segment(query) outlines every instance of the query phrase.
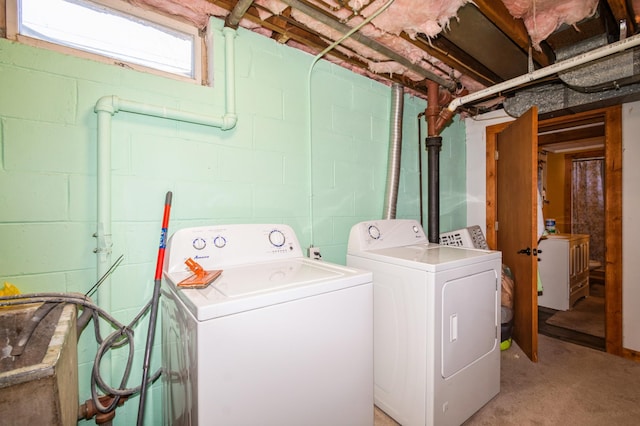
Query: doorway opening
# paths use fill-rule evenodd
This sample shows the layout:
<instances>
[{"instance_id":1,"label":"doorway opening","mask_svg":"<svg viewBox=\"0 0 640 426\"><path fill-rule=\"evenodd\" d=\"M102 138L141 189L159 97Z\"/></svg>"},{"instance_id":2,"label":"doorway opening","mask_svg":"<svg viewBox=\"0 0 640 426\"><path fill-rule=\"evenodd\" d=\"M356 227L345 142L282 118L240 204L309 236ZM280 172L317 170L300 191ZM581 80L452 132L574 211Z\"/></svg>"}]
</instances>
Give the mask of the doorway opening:
<instances>
[{"instance_id":1,"label":"doorway opening","mask_svg":"<svg viewBox=\"0 0 640 426\"><path fill-rule=\"evenodd\" d=\"M564 241L544 239L538 247L554 250L566 247L573 251L577 243L581 244L579 256L572 253L565 260L571 259L569 279L571 292L568 299L562 303L562 294L557 288L561 283L557 254L542 252L539 267L542 278L543 293L538 298L538 330L540 334L599 350L605 351L605 281L604 276L605 254L605 184L606 180L604 122L599 120L579 127L580 131L574 127L564 127L538 134L538 183L543 199L542 213L552 233L549 237L563 237Z\"/></svg>"},{"instance_id":2,"label":"doorway opening","mask_svg":"<svg viewBox=\"0 0 640 426\"><path fill-rule=\"evenodd\" d=\"M570 137L575 141L588 139L598 132L603 140L604 168L606 178L604 184L605 228L604 233L605 259L601 268L604 284L604 296L605 328L604 346L607 352L618 355L623 355L622 340L622 132L621 106L616 106L575 114L570 116L556 117L538 121L538 146L571 141L563 138ZM496 227L498 191L497 161L494 154L498 136L511 123L505 123L486 128L487 163L486 177L487 187L487 241L491 247L496 247L497 235ZM569 226L566 232L573 232ZM555 132L564 128L565 132ZM598 127L593 123L602 123Z\"/></svg>"}]
</instances>

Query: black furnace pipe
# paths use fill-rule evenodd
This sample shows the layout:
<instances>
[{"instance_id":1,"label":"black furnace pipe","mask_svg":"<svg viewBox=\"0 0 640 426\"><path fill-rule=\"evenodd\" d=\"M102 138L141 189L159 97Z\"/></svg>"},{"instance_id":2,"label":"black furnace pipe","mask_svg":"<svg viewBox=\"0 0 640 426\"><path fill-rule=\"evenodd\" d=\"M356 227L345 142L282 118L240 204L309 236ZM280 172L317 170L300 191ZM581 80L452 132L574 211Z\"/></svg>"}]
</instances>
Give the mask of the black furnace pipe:
<instances>
[{"instance_id":1,"label":"black furnace pipe","mask_svg":"<svg viewBox=\"0 0 640 426\"><path fill-rule=\"evenodd\" d=\"M438 244L439 240L439 211L440 213L439 202L440 198L439 193L439 176L440 178L439 165L440 161L439 156L442 145L442 136L430 136L425 139L425 146L428 156L428 238L429 242Z\"/></svg>"}]
</instances>

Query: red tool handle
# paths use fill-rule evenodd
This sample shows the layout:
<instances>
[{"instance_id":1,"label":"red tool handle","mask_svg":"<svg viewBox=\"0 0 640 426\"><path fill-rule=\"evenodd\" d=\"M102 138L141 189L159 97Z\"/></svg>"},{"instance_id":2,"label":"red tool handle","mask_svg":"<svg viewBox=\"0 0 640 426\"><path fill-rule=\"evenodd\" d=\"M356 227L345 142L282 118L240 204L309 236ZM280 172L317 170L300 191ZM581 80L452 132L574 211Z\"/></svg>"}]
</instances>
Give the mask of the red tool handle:
<instances>
[{"instance_id":1,"label":"red tool handle","mask_svg":"<svg viewBox=\"0 0 640 426\"><path fill-rule=\"evenodd\" d=\"M156 269L155 276L155 280L160 280L162 277L162 272L167 238L167 234L169 219L172 197L172 193L170 190L166 195L162 225L161 235L159 248Z\"/></svg>"}]
</instances>

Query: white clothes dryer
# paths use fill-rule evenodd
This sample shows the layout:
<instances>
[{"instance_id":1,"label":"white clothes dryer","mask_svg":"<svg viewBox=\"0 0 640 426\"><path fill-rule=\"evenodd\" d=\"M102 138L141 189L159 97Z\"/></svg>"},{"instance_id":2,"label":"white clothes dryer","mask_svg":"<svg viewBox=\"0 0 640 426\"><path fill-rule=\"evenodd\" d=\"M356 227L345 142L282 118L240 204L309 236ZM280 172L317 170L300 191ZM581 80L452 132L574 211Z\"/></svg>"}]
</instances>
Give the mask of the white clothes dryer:
<instances>
[{"instance_id":1,"label":"white clothes dryer","mask_svg":"<svg viewBox=\"0 0 640 426\"><path fill-rule=\"evenodd\" d=\"M293 230L287 225L260 224L195 227L179 230L168 241L165 260L162 300L162 347L164 423L172 425L373 425L372 276L370 272L305 258ZM184 263L190 257L207 270L224 270L218 278L204 289L181 289L176 285L191 274Z\"/></svg>"},{"instance_id":2,"label":"white clothes dryer","mask_svg":"<svg viewBox=\"0 0 640 426\"><path fill-rule=\"evenodd\" d=\"M374 292L374 399L377 406L404 426L445 425L459 425L500 392L500 286L501 252L460 248L429 243L420 224L413 220L375 220L357 224L351 228L346 265L373 271Z\"/></svg>"}]
</instances>

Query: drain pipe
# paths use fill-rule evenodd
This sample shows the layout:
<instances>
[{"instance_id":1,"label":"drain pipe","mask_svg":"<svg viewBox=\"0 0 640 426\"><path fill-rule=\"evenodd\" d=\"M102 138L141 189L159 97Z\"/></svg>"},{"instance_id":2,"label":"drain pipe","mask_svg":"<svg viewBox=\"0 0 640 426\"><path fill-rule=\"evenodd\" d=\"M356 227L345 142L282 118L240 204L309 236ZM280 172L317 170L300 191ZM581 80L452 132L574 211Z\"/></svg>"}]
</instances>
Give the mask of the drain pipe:
<instances>
[{"instance_id":1,"label":"drain pipe","mask_svg":"<svg viewBox=\"0 0 640 426\"><path fill-rule=\"evenodd\" d=\"M225 26L233 29L237 29L240 21L243 17L253 2L253 0L239 0L231 12L227 16L225 20Z\"/></svg>"},{"instance_id":2,"label":"drain pipe","mask_svg":"<svg viewBox=\"0 0 640 426\"><path fill-rule=\"evenodd\" d=\"M430 243L438 243L440 231L439 225L440 209L440 196L439 192L440 186L440 170L439 172L440 159L439 155L442 147L442 138L439 134L441 130L437 128L436 124L441 106L450 101L450 95L445 92L440 92L439 87L437 83L429 80L427 83L427 107L425 111L428 135L425 141L425 147L428 157L427 161L428 167L428 215L427 236Z\"/></svg>"},{"instance_id":3,"label":"drain pipe","mask_svg":"<svg viewBox=\"0 0 640 426\"><path fill-rule=\"evenodd\" d=\"M234 29L226 27L222 29L225 40L225 104L226 113L219 117L210 116L168 108L163 106L151 105L123 99L116 96L104 96L97 101L94 111L97 115L97 230L94 235L97 239L97 248L93 251L98 254L97 265L97 276L102 277L108 270L111 264L112 243L111 192L111 137L112 117L119 112L126 112L203 125L228 130L234 128L237 122L237 117L235 109L235 94L234 39L237 33ZM110 284L99 286L97 299L98 305L109 312L111 308ZM213 42L209 41L208 45L209 57L212 57ZM209 32L213 25L213 17L209 22Z\"/></svg>"},{"instance_id":4,"label":"drain pipe","mask_svg":"<svg viewBox=\"0 0 640 426\"><path fill-rule=\"evenodd\" d=\"M402 85L395 83L392 86L391 120L389 154L387 176L387 183L385 192L384 219L395 219L400 175L402 139L402 128L403 106L404 94Z\"/></svg>"},{"instance_id":5,"label":"drain pipe","mask_svg":"<svg viewBox=\"0 0 640 426\"><path fill-rule=\"evenodd\" d=\"M428 201L428 240L432 243L439 243L439 225L440 207L439 203L440 197L439 193L440 179L439 164L440 162L439 155L442 145L442 136L427 136L425 143L425 149L427 150L428 182L428 193L427 197Z\"/></svg>"},{"instance_id":6,"label":"drain pipe","mask_svg":"<svg viewBox=\"0 0 640 426\"><path fill-rule=\"evenodd\" d=\"M625 50L640 45L640 35L636 35L607 45L548 66L487 88L455 99L444 109L440 113L437 120L436 129L443 129L456 112L457 108L470 102L483 99L509 89L529 83L551 75Z\"/></svg>"}]
</instances>

